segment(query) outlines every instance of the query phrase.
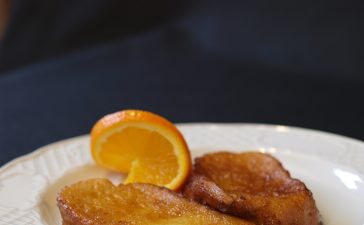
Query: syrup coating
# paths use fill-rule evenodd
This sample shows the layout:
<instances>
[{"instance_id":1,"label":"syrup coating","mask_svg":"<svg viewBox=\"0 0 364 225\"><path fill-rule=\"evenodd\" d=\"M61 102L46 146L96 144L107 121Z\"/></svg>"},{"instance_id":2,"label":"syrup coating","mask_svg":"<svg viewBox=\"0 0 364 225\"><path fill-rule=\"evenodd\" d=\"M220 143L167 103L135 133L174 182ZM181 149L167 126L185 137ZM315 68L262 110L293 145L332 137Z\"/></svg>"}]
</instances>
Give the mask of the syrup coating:
<instances>
[{"instance_id":1,"label":"syrup coating","mask_svg":"<svg viewBox=\"0 0 364 225\"><path fill-rule=\"evenodd\" d=\"M131 224L135 225L150 224L188 224L233 225L237 224L244 225L251 225L252 223L243 220L234 216L226 215L189 200L178 194L167 189L148 184L137 184L139 183L115 186L109 181L105 179L92 179L79 182L63 189L59 194L57 200L63 221L63 225L118 225Z\"/></svg>"}]
</instances>

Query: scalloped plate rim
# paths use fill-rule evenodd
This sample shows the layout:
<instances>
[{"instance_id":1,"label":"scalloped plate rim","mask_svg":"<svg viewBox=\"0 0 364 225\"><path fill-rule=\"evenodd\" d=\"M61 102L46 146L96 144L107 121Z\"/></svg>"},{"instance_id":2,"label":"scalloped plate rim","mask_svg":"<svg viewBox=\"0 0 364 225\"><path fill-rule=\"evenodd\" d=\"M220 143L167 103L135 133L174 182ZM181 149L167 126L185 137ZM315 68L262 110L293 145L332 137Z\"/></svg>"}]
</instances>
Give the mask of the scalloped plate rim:
<instances>
[{"instance_id":1,"label":"scalloped plate rim","mask_svg":"<svg viewBox=\"0 0 364 225\"><path fill-rule=\"evenodd\" d=\"M215 126L213 125L220 126L251 126L257 128L265 128L272 129L278 126L282 126L286 127L291 131L296 132L294 131L314 133L326 136L330 136L336 139L341 139L341 141L349 141L358 144L364 145L364 141L346 136L338 134L325 131L308 128L276 124L254 123L227 123L205 122L190 122L186 123L176 123L177 127L200 126ZM81 135L64 139L42 146L29 153L22 155L11 160L0 167L0 173L1 173L14 164L41 154L46 151L51 147L61 144L88 137L88 134Z\"/></svg>"},{"instance_id":2,"label":"scalloped plate rim","mask_svg":"<svg viewBox=\"0 0 364 225\"><path fill-rule=\"evenodd\" d=\"M320 150L304 152L298 148L292 153L296 154L300 154L303 156L313 156L323 160L327 158L327 162L335 162L331 159L337 160L338 165L348 165L348 161L338 157L343 150L339 148L341 145L346 146L349 152L351 151L355 157L358 155L364 155L364 142L348 137L341 135L328 132L304 128L282 125L247 123L180 123L176 126L184 133L185 131L188 137L195 135L203 139L203 135L198 133L199 129L209 129L210 134L216 135L213 130L213 128L220 128L220 130L227 130L242 129L242 130L251 128L256 135L259 145L264 145L269 144L269 139L267 143L261 141L259 137L268 134L268 138L275 137L276 134L280 133L279 128L284 128L286 132L298 138L303 135L306 139L314 136L313 143L317 142L318 144L322 143L325 147L325 151L321 151L321 157L319 154ZM19 163L21 167L22 164L37 158L37 157L52 151L52 149L57 149L74 144L81 144L83 147L87 142L90 135L82 135L58 141L39 148L34 151L14 159L0 167L0 179L4 173L6 178L6 176L8 169L11 173L13 168ZM360 177L364 176L363 170L361 170L361 166L359 164L363 161L348 157L350 163L354 163L354 165L347 167L353 169ZM336 150L337 154L330 154L326 149L328 139L331 145L331 141L335 144L339 144ZM193 140L192 145L205 146L203 140L199 141ZM35 220L36 224L45 222L41 214L37 214L41 217ZM192 156L200 151L194 146L192 149ZM283 153L287 150L283 146L278 153ZM52 183L62 178L57 176L55 179L51 179ZM68 166L65 171L72 170L72 166ZM81 153L76 152L75 155L84 155L81 150ZM33 210L23 211L32 213L36 212ZM208 144L206 146L207 151L211 150ZM220 138L220 142L225 144L221 137ZM37 202L38 208L42 202ZM236 141L235 144L245 142ZM357 193L361 196L363 192ZM1 217L0 219L0 224L2 224ZM210 137L206 139L211 141ZM238 149L232 149L233 152ZM278 147L280 144L278 139L278 141ZM188 132L190 128L191 133ZM41 175L45 173L38 173ZM240 137L239 135L234 138ZM283 142L285 144L285 138ZM75 147L69 147L72 149Z\"/></svg>"}]
</instances>

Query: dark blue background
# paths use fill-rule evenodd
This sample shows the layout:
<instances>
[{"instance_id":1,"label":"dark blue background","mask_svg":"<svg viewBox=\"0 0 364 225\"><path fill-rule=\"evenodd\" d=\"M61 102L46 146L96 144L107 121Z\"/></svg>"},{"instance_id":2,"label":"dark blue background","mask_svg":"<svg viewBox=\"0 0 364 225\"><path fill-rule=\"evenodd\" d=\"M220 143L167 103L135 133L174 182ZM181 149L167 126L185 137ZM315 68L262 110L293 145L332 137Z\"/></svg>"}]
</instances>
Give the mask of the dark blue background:
<instances>
[{"instance_id":1,"label":"dark blue background","mask_svg":"<svg viewBox=\"0 0 364 225\"><path fill-rule=\"evenodd\" d=\"M282 124L306 127L334 132L364 140L364 124L363 29L362 8L359 1L311 1L214 1L191 3L172 3L168 1L95 1L54 1L50 3L39 1L13 0L13 16L0 49L0 154L0 165L15 157L51 142L89 132L94 122L104 114L127 108L136 108L154 111L165 116L174 122L238 122Z\"/></svg>"}]
</instances>

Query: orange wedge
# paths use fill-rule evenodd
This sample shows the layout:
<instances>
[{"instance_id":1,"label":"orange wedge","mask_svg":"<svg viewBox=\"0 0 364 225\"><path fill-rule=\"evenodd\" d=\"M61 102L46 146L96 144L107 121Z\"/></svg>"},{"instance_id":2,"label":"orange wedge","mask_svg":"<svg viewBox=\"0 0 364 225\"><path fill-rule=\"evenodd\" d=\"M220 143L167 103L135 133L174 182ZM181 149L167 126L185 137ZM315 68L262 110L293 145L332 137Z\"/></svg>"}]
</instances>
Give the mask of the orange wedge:
<instances>
[{"instance_id":1,"label":"orange wedge","mask_svg":"<svg viewBox=\"0 0 364 225\"><path fill-rule=\"evenodd\" d=\"M149 112L138 110L126 110L107 115L100 119L93 127L91 133L91 151L93 159L101 166L116 171L129 173L124 183L140 182L153 184L166 187L173 190L177 190L183 185L190 173L192 166L190 153L187 144L179 130L170 122L164 118L155 114Z\"/></svg>"}]
</instances>

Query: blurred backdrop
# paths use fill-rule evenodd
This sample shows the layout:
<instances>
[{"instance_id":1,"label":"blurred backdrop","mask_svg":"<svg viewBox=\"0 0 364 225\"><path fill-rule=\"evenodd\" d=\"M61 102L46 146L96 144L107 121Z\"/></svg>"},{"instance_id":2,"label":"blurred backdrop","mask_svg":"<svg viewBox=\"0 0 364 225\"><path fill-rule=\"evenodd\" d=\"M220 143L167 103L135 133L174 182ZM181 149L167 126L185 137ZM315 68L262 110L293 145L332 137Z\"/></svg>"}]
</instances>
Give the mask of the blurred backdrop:
<instances>
[{"instance_id":1,"label":"blurred backdrop","mask_svg":"<svg viewBox=\"0 0 364 225\"><path fill-rule=\"evenodd\" d=\"M79 1L63 0L46 1L36 0L0 0L0 165L17 156L30 152L43 145L66 138L88 133L95 121L105 114L127 108L135 108L153 111L167 117L174 122L236 122L280 124L312 128L336 133L364 140L364 54L363 7L361 1L290 1L286 0L270 1L212 0L208 1L128 0Z\"/></svg>"}]
</instances>

